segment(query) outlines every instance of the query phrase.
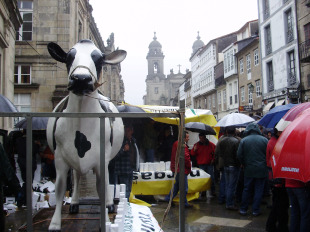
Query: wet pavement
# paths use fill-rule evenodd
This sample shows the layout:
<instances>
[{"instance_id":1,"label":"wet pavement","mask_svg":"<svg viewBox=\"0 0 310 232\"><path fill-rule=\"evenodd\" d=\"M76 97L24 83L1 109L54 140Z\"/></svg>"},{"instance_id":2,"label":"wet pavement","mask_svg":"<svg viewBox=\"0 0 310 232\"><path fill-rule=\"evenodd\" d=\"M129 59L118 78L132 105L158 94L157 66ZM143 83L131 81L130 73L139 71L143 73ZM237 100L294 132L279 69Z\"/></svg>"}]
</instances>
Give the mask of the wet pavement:
<instances>
[{"instance_id":1,"label":"wet pavement","mask_svg":"<svg viewBox=\"0 0 310 232\"><path fill-rule=\"evenodd\" d=\"M236 211L227 210L224 204L220 205L216 198L209 199L203 198L190 202L193 204L193 208L185 208L185 232L243 232L247 231L256 232L260 232L265 231L265 225L269 212L267 205L271 201L270 197L264 198L264 204L261 205L262 214L257 217L253 217L250 213L246 216L242 216ZM152 204L151 210L154 216L162 227L163 231L168 232L172 232L179 231L179 208L177 203L170 210L163 225L162 222L163 216L168 204L165 202L157 201L151 196L135 196L138 198ZM90 171L87 175L82 177L80 185L80 198L84 201L98 199L95 184L95 175ZM22 208L6 217L6 231L17 231L25 226L26 218L26 209ZM99 225L99 206L89 205L87 206L82 206L79 208L85 211L82 217L86 217L97 218L98 220L92 220L92 223L96 222ZM50 220L46 218L40 221L41 224L39 228L34 225L34 231L46 231ZM91 225L92 229L86 230L88 222L82 222L81 227L76 231L97 231L93 229L99 227L97 226ZM50 212L49 215L53 214L53 209L51 208L43 212ZM63 207L63 212L65 212L68 207ZM39 211L38 215L43 214L42 211ZM63 228L63 231L68 231Z\"/></svg>"}]
</instances>

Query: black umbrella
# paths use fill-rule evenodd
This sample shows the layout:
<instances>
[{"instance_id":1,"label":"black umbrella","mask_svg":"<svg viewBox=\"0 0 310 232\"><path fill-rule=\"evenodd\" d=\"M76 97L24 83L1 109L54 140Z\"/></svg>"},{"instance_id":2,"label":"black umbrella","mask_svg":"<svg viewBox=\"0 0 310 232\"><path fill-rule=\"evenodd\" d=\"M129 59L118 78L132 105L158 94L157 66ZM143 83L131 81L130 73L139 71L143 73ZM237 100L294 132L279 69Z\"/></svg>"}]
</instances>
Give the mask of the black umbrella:
<instances>
[{"instance_id":1,"label":"black umbrella","mask_svg":"<svg viewBox=\"0 0 310 232\"><path fill-rule=\"evenodd\" d=\"M141 108L136 106L126 105L118 105L117 108L120 113L147 113ZM150 120L150 118L128 118L124 117L122 118L125 125L129 125L136 124L145 123L146 120Z\"/></svg>"},{"instance_id":2,"label":"black umbrella","mask_svg":"<svg viewBox=\"0 0 310 232\"><path fill-rule=\"evenodd\" d=\"M141 113L145 113L145 111L141 108L136 106L126 105L120 105L116 106L119 112L126 112Z\"/></svg>"},{"instance_id":3,"label":"black umbrella","mask_svg":"<svg viewBox=\"0 0 310 232\"><path fill-rule=\"evenodd\" d=\"M0 95L0 112L8 112L6 113L13 112L18 112L18 111L15 105L6 97L2 95Z\"/></svg>"},{"instance_id":4,"label":"black umbrella","mask_svg":"<svg viewBox=\"0 0 310 232\"><path fill-rule=\"evenodd\" d=\"M33 117L32 120L32 130L46 130L49 117ZM27 119L22 119L22 120L15 124L15 128L26 129L27 129Z\"/></svg>"},{"instance_id":5,"label":"black umbrella","mask_svg":"<svg viewBox=\"0 0 310 232\"><path fill-rule=\"evenodd\" d=\"M202 133L206 135L216 135L216 133L214 129L210 126L200 122L190 122L185 124L185 128L189 130L190 131L195 132Z\"/></svg>"}]
</instances>

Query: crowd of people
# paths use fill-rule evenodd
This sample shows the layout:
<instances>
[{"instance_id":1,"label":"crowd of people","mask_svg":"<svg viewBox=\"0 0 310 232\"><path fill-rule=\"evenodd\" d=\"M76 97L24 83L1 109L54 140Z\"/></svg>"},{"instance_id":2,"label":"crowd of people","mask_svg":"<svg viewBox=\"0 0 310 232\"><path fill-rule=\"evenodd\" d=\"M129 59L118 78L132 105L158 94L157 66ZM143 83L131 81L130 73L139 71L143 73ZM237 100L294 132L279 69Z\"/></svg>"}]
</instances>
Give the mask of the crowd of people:
<instances>
[{"instance_id":1,"label":"crowd of people","mask_svg":"<svg viewBox=\"0 0 310 232\"><path fill-rule=\"evenodd\" d=\"M271 166L273 149L281 133L275 127L272 132L264 133L263 128L256 123L250 123L241 134L233 127L226 127L220 134L217 145L208 140L205 134L200 133L196 142L190 150L188 144L189 134L184 132L184 142L183 146L185 157L185 193L188 189L187 179L192 167L198 167L210 175L211 187L206 193L207 198L217 199L219 204L225 204L226 209L238 211L240 215L248 215L251 207L251 214L255 217L261 215L261 203L265 195L272 194L272 203L266 223L266 231L292 231L308 231L310 227L310 189L308 183L289 179L274 179ZM168 201L179 193L179 167L175 166L176 154L178 143L171 126L165 126L159 129L158 125L151 120L144 128L144 133L137 133L139 140L135 138L135 128L131 125L126 125L123 144L119 152L109 164L110 184L126 184L126 198L130 197L134 171L139 171L140 158L146 162L163 161L171 161L171 171L177 172L174 190L167 195L164 200ZM51 178L56 178L53 154L47 145L43 146L37 141L33 141L33 175L36 167L36 154L40 155L44 163L42 174ZM26 138L24 134L16 139L16 151L22 179L26 183ZM25 204L26 195L25 184L20 189L17 184L14 190L20 205ZM11 184L18 183L10 168L7 175L3 172L2 176L6 175L13 180ZM185 198L185 208L194 207ZM4 151L0 150L1 156L4 157ZM215 190L218 184L219 192Z\"/></svg>"},{"instance_id":2,"label":"crowd of people","mask_svg":"<svg viewBox=\"0 0 310 232\"><path fill-rule=\"evenodd\" d=\"M188 133L185 133L184 141L185 167L185 193L188 189L187 177L192 167L197 167L203 170L210 175L211 181L211 188L206 193L207 198L218 199L218 204L225 204L227 210L236 210L241 215L245 216L249 214L249 208L251 208L251 213L255 218L261 214L261 205L264 196L272 195L272 205L269 206L270 210L266 224L266 231L307 231L310 226L310 189L307 184L296 180L284 179L274 179L271 166L271 154L277 140L281 133L274 128L273 133L270 131L265 132L264 128L255 123L250 123L242 133L238 133L234 127L229 127L225 128L216 145L207 139L206 135L202 133L199 134L199 139L190 150L187 144L189 137ZM172 199L178 194L179 188L179 168L175 167L176 148L179 142L171 135L171 128L167 127L164 131L164 136L161 144L156 146L154 140L159 134L153 123L148 125L141 146L145 145L145 161L152 162L157 159L153 157L158 153L162 153L161 157L163 161L171 160L171 170L177 173L173 191L166 196L165 200L169 201L172 194ZM193 206L185 199L185 207L190 208ZM138 170L138 167L131 163L132 171ZM138 157L139 150L135 144L136 148L134 157ZM219 190L217 198L215 189L217 184L219 184ZM118 154L123 154L124 149ZM117 156L116 160L122 156ZM132 185L127 180L127 184ZM113 183L121 183L117 181Z\"/></svg>"}]
</instances>

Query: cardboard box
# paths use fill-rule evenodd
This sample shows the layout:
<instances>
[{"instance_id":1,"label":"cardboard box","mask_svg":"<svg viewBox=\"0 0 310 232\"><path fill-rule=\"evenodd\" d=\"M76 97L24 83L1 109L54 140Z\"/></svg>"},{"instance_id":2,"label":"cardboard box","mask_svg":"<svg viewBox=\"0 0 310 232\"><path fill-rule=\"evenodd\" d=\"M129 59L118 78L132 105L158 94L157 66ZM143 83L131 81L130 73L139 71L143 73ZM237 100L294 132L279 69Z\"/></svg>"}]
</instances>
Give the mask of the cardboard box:
<instances>
[{"instance_id":1,"label":"cardboard box","mask_svg":"<svg viewBox=\"0 0 310 232\"><path fill-rule=\"evenodd\" d=\"M15 197L6 197L6 204L14 204L15 202Z\"/></svg>"}]
</instances>

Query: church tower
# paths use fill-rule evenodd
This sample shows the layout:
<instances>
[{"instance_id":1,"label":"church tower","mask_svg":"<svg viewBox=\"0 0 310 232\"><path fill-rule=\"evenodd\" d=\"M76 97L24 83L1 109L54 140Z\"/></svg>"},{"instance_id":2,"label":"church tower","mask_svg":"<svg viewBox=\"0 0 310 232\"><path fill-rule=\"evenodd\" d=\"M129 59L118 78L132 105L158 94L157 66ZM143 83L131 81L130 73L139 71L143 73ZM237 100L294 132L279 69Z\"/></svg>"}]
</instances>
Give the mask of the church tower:
<instances>
[{"instance_id":1,"label":"church tower","mask_svg":"<svg viewBox=\"0 0 310 232\"><path fill-rule=\"evenodd\" d=\"M146 79L146 94L144 97L144 104L149 105L168 105L168 101L166 85L166 77L164 73L164 56L162 50L162 45L157 41L156 32L154 34L153 41L149 45L149 49L148 53L146 57L148 65L148 73Z\"/></svg>"},{"instance_id":2,"label":"church tower","mask_svg":"<svg viewBox=\"0 0 310 232\"><path fill-rule=\"evenodd\" d=\"M164 71L164 56L162 50L162 45L157 41L156 32L154 32L154 35L153 40L149 45L149 51L146 58L148 63L148 72L147 79L154 79L155 77L164 78L165 78Z\"/></svg>"},{"instance_id":3,"label":"church tower","mask_svg":"<svg viewBox=\"0 0 310 232\"><path fill-rule=\"evenodd\" d=\"M151 105L172 106L177 104L179 86L184 82L184 74L181 73L180 68L181 65L179 65L179 72L175 74L171 68L170 70L170 74L166 76L164 73L164 57L161 44L157 41L156 32L154 33L153 41L149 45L149 50L146 58L148 65L148 73L146 79L146 94L144 97L144 105Z\"/></svg>"}]
</instances>

